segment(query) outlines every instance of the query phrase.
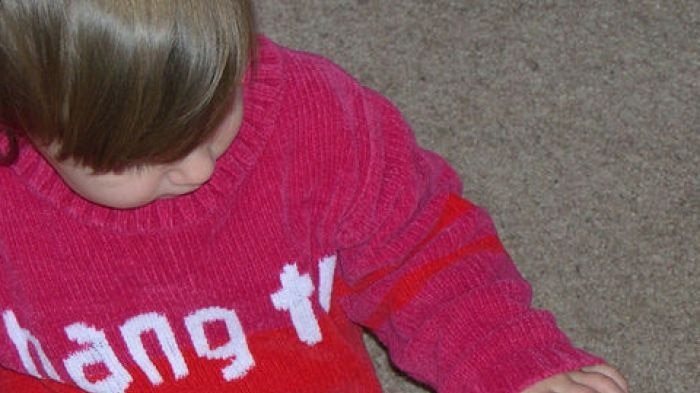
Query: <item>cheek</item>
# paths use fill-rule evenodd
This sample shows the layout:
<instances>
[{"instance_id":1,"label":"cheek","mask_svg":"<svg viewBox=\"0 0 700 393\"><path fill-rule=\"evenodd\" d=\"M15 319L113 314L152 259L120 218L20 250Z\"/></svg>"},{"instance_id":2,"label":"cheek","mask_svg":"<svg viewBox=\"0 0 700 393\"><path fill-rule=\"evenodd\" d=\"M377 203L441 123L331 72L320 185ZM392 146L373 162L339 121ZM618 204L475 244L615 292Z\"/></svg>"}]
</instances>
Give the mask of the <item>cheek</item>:
<instances>
[{"instance_id":1,"label":"cheek","mask_svg":"<svg viewBox=\"0 0 700 393\"><path fill-rule=\"evenodd\" d=\"M227 131L218 135L211 143L209 147L210 151L217 160L229 147L232 143L235 137L235 132Z\"/></svg>"},{"instance_id":2,"label":"cheek","mask_svg":"<svg viewBox=\"0 0 700 393\"><path fill-rule=\"evenodd\" d=\"M75 179L66 182L79 195L91 202L108 207L121 209L136 208L147 204L151 202L157 197L159 186L159 182L154 179L141 179L134 181L112 184L107 184L91 179Z\"/></svg>"}]
</instances>

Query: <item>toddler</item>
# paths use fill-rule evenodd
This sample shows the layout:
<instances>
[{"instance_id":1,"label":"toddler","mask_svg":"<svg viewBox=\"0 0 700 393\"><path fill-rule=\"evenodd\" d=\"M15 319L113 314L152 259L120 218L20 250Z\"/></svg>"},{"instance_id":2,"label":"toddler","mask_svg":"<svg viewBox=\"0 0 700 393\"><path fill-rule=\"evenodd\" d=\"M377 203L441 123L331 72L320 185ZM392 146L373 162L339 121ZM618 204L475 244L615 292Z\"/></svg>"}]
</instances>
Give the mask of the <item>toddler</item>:
<instances>
[{"instance_id":1,"label":"toddler","mask_svg":"<svg viewBox=\"0 0 700 393\"><path fill-rule=\"evenodd\" d=\"M417 146L412 132L393 105L322 57L286 49L255 33L252 3L244 0L2 0L0 8L0 298L0 392L377 392L381 391L362 340L363 327L370 329L386 346L396 366L439 392L513 393L517 392L626 393L625 380L601 359L573 347L549 313L530 307L531 291L504 250L486 213L461 197L460 180L442 158Z\"/></svg>"}]
</instances>

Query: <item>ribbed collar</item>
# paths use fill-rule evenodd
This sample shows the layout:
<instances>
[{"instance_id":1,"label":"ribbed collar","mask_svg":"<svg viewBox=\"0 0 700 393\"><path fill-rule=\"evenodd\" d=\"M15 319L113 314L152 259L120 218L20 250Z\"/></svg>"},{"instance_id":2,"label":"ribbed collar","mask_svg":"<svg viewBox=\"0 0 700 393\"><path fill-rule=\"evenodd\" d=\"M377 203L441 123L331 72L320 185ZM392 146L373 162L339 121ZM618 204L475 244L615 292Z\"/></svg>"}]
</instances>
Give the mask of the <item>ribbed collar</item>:
<instances>
[{"instance_id":1,"label":"ribbed collar","mask_svg":"<svg viewBox=\"0 0 700 393\"><path fill-rule=\"evenodd\" d=\"M208 221L224 216L229 208L238 188L255 164L271 133L279 111L280 94L283 81L278 47L264 37L260 37L256 62L244 80L244 114L240 129L228 150L217 160L216 169L209 182L191 194L171 199L162 199L140 208L128 210L111 209L91 203L74 193L62 180L55 171L29 143L21 142L20 156L14 167L16 173L31 190L56 208L87 224L125 233L138 233L162 231Z\"/></svg>"}]
</instances>

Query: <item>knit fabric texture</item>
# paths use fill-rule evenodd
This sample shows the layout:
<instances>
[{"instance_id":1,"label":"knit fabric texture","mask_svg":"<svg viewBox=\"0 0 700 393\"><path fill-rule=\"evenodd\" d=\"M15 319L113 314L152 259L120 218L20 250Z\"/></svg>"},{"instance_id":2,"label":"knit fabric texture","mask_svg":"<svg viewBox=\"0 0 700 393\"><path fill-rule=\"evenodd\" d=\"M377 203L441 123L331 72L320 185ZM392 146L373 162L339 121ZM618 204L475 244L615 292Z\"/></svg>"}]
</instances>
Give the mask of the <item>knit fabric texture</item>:
<instances>
[{"instance_id":1,"label":"knit fabric texture","mask_svg":"<svg viewBox=\"0 0 700 393\"><path fill-rule=\"evenodd\" d=\"M31 145L21 139L18 163L0 170L0 392L381 392L362 341L363 326L370 329L386 346L396 366L442 393L470 392L515 393L541 378L603 361L572 346L548 312L531 308L531 290L504 250L487 213L461 197L461 183L444 159L419 147L400 113L389 102L322 57L284 49L261 36L257 62L244 81L244 121L235 140L218 162L212 180L193 193L130 210L115 210L92 204L73 193Z\"/></svg>"}]
</instances>

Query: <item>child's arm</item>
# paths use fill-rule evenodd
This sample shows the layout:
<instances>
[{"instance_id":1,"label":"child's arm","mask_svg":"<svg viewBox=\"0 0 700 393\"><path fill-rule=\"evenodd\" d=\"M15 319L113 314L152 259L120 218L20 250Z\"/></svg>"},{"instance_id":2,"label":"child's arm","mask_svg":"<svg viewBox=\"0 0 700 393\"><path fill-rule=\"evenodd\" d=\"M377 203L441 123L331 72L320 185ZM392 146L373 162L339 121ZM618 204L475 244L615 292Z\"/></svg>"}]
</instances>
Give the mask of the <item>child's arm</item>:
<instances>
[{"instance_id":1,"label":"child's arm","mask_svg":"<svg viewBox=\"0 0 700 393\"><path fill-rule=\"evenodd\" d=\"M357 160L358 184L349 185L353 207L345 218L339 236L342 247L339 257L344 279L351 289L343 301L346 311L354 321L370 328L387 347L394 363L414 377L436 388L440 393L467 392L512 393L524 390L528 393L547 392L553 385L574 392L595 392L581 387L577 380L595 387L600 385L599 393L620 393L609 383L616 380L603 374L581 372L582 367L602 364L603 360L575 348L558 328L552 314L531 308L531 288L519 273L501 244L490 218L484 210L461 198L461 184L453 170L439 157L418 147L410 130L394 107L376 93L365 91L359 111L366 118L358 124Z\"/></svg>"}]
</instances>

